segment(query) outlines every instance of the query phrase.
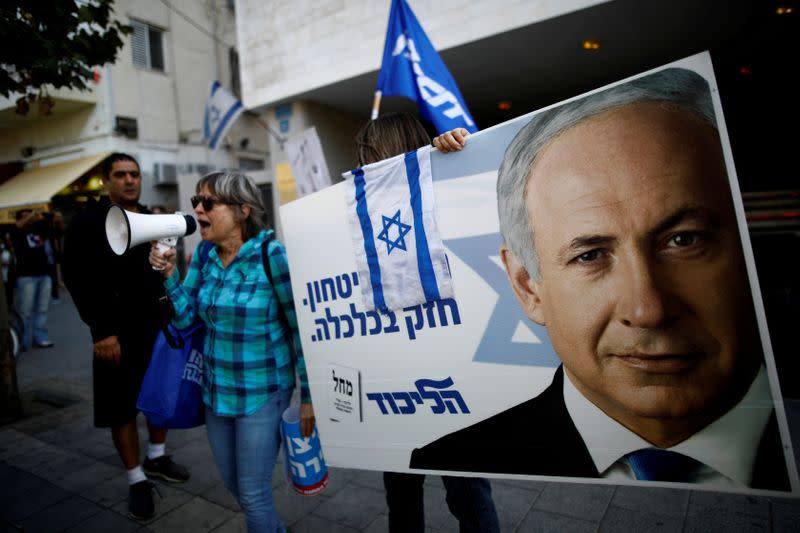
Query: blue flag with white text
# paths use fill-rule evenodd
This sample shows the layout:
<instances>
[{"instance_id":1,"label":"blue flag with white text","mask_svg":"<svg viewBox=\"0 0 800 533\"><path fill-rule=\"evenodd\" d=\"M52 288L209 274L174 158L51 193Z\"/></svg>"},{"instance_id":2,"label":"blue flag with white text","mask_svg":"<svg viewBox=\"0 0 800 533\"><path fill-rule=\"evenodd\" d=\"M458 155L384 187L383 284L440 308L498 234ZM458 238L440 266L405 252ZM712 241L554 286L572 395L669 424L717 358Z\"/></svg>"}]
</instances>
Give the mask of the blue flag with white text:
<instances>
[{"instance_id":1,"label":"blue flag with white text","mask_svg":"<svg viewBox=\"0 0 800 533\"><path fill-rule=\"evenodd\" d=\"M206 102L204 117L204 138L210 149L215 150L231 126L243 111L243 107L240 101L222 87L219 81L214 81L211 86L209 97Z\"/></svg>"},{"instance_id":2,"label":"blue flag with white text","mask_svg":"<svg viewBox=\"0 0 800 533\"><path fill-rule=\"evenodd\" d=\"M474 133L477 129L455 82L441 58L434 48L405 0L392 0L391 8L381 68L376 89L386 96L403 96L417 101L422 116L433 124L440 134L460 126Z\"/></svg>"},{"instance_id":3,"label":"blue flag with white text","mask_svg":"<svg viewBox=\"0 0 800 533\"><path fill-rule=\"evenodd\" d=\"M358 277L367 310L396 310L454 296L451 278L444 247L437 224L430 161L430 145L417 150L359 168L343 175L346 179L345 198L358 269Z\"/></svg>"}]
</instances>

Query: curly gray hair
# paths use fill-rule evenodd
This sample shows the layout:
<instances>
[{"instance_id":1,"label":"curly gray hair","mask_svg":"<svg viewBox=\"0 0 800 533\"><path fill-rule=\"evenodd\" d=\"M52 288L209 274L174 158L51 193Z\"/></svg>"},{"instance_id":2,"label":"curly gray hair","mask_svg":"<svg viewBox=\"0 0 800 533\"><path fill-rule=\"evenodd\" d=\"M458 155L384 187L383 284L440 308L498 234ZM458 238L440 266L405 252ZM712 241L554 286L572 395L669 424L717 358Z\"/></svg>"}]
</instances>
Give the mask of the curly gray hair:
<instances>
[{"instance_id":1,"label":"curly gray hair","mask_svg":"<svg viewBox=\"0 0 800 533\"><path fill-rule=\"evenodd\" d=\"M267 213L261 192L251 178L243 174L233 171L217 171L205 175L199 180L196 186L197 194L204 188L223 202L231 206L235 217L241 228L243 241L246 241L258 234L261 230L269 227L267 220ZM242 205L247 205L251 208L249 216L245 216Z\"/></svg>"}]
</instances>

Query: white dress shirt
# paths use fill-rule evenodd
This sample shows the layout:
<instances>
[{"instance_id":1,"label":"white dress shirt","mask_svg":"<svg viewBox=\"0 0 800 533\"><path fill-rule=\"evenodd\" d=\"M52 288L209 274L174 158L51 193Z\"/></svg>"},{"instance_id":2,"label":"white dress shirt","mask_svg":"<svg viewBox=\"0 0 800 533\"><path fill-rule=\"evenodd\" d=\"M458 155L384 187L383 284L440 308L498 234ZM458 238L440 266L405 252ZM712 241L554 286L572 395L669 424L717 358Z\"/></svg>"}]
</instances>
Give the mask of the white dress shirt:
<instances>
[{"instance_id":1,"label":"white dress shirt","mask_svg":"<svg viewBox=\"0 0 800 533\"><path fill-rule=\"evenodd\" d=\"M690 482L699 484L723 486L749 486L760 440L774 408L765 368L762 366L746 394L736 406L708 426L684 441L668 449L686 455L702 463L702 467L697 469ZM652 445L607 415L579 392L565 372L563 392L567 409L591 456L602 478L613 480L627 480L636 479L624 455Z\"/></svg>"}]
</instances>

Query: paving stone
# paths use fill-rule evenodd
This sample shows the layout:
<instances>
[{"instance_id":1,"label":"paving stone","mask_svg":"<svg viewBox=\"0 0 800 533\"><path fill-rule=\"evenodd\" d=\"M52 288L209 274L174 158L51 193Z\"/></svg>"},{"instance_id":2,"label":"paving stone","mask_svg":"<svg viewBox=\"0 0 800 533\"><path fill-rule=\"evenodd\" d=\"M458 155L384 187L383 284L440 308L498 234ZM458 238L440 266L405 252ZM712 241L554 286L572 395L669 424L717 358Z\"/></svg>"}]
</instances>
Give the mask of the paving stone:
<instances>
[{"instance_id":1,"label":"paving stone","mask_svg":"<svg viewBox=\"0 0 800 533\"><path fill-rule=\"evenodd\" d=\"M681 514L672 516L658 512L652 512L648 507L633 509L611 506L608 510L600 523L598 531L604 533L636 531L638 533L665 533L670 532L681 533L685 516Z\"/></svg>"},{"instance_id":2,"label":"paving stone","mask_svg":"<svg viewBox=\"0 0 800 533\"><path fill-rule=\"evenodd\" d=\"M120 469L112 467L104 463L96 461L92 461L90 465L86 467L70 473L58 479L53 480L53 483L72 492L80 492L106 481L114 477L121 477Z\"/></svg>"},{"instance_id":3,"label":"paving stone","mask_svg":"<svg viewBox=\"0 0 800 533\"><path fill-rule=\"evenodd\" d=\"M0 493L0 507L2 507L4 500L10 498L27 491L43 483L42 479L29 473L14 467L5 463L0 463Z\"/></svg>"},{"instance_id":4,"label":"paving stone","mask_svg":"<svg viewBox=\"0 0 800 533\"><path fill-rule=\"evenodd\" d=\"M318 507L328 500L321 495L307 496L301 495L286 486L280 489L273 489L273 500L278 514L285 525L291 525L314 512Z\"/></svg>"},{"instance_id":5,"label":"paving stone","mask_svg":"<svg viewBox=\"0 0 800 533\"><path fill-rule=\"evenodd\" d=\"M388 514L381 513L362 531L365 533L386 533L389 529Z\"/></svg>"},{"instance_id":6,"label":"paving stone","mask_svg":"<svg viewBox=\"0 0 800 533\"><path fill-rule=\"evenodd\" d=\"M235 516L234 512L221 506L211 503L199 497L196 497L166 513L162 513L157 519L147 526L155 532L176 533L199 533L211 531Z\"/></svg>"},{"instance_id":7,"label":"paving stone","mask_svg":"<svg viewBox=\"0 0 800 533\"><path fill-rule=\"evenodd\" d=\"M686 490L633 486L619 486L616 491L611 501L611 506L631 510L639 510L645 508L654 513L669 516L678 516L682 520L686 513L691 492Z\"/></svg>"},{"instance_id":8,"label":"paving stone","mask_svg":"<svg viewBox=\"0 0 800 533\"><path fill-rule=\"evenodd\" d=\"M522 533L595 533L597 530L597 523L590 521L554 513L536 510L532 510L525 518L516 531Z\"/></svg>"},{"instance_id":9,"label":"paving stone","mask_svg":"<svg viewBox=\"0 0 800 533\"><path fill-rule=\"evenodd\" d=\"M247 528L245 518L242 513L239 513L225 522L216 529L215 528L214 533L247 533Z\"/></svg>"},{"instance_id":10,"label":"paving stone","mask_svg":"<svg viewBox=\"0 0 800 533\"><path fill-rule=\"evenodd\" d=\"M186 445L171 455L174 461L188 468L191 476L189 480L181 485L182 489L195 495L199 495L222 482L207 443Z\"/></svg>"},{"instance_id":11,"label":"paving stone","mask_svg":"<svg viewBox=\"0 0 800 533\"><path fill-rule=\"evenodd\" d=\"M291 526L291 533L317 533L321 532L330 533L357 533L362 530L342 524L334 522L316 515L312 514ZM382 531L388 531L388 528Z\"/></svg>"},{"instance_id":12,"label":"paving stone","mask_svg":"<svg viewBox=\"0 0 800 533\"><path fill-rule=\"evenodd\" d=\"M72 526L65 530L65 533L129 533L140 530L140 524L132 519L127 519L108 509L104 509L98 513L93 515L85 520Z\"/></svg>"},{"instance_id":13,"label":"paving stone","mask_svg":"<svg viewBox=\"0 0 800 533\"><path fill-rule=\"evenodd\" d=\"M382 491L384 490L383 481L383 473L378 471L366 470L355 470L350 482L360 486L367 487Z\"/></svg>"},{"instance_id":14,"label":"paving stone","mask_svg":"<svg viewBox=\"0 0 800 533\"><path fill-rule=\"evenodd\" d=\"M437 529L441 529L449 524L457 527L458 523L456 519L451 513L446 503L446 490L442 487L426 483L423 487L423 496L425 520L426 528ZM381 493L385 500L385 490Z\"/></svg>"},{"instance_id":15,"label":"paving stone","mask_svg":"<svg viewBox=\"0 0 800 533\"><path fill-rule=\"evenodd\" d=\"M25 519L49 507L62 500L69 498L72 494L44 480L23 492L20 492L11 497L4 500L0 512L6 520L13 522L17 522Z\"/></svg>"},{"instance_id":16,"label":"paving stone","mask_svg":"<svg viewBox=\"0 0 800 533\"><path fill-rule=\"evenodd\" d=\"M225 486L224 483L220 483L202 493L202 497L212 502L232 510L235 511L240 511L240 508L235 498Z\"/></svg>"},{"instance_id":17,"label":"paving stone","mask_svg":"<svg viewBox=\"0 0 800 533\"><path fill-rule=\"evenodd\" d=\"M598 523L605 513L616 489L614 486L600 485L549 483L540 494L534 505L535 511L546 511L574 517Z\"/></svg>"},{"instance_id":18,"label":"paving stone","mask_svg":"<svg viewBox=\"0 0 800 533\"><path fill-rule=\"evenodd\" d=\"M768 519L770 511L770 500L765 497L704 491L691 491L689 501L688 514L708 513L719 514L739 514Z\"/></svg>"},{"instance_id":19,"label":"paving stone","mask_svg":"<svg viewBox=\"0 0 800 533\"><path fill-rule=\"evenodd\" d=\"M733 531L770 531L770 503L768 499L734 494L693 491L690 497L688 510L684 526L684 532Z\"/></svg>"},{"instance_id":20,"label":"paving stone","mask_svg":"<svg viewBox=\"0 0 800 533\"><path fill-rule=\"evenodd\" d=\"M499 520L504 526L501 531L514 531L518 527L537 499L541 491L533 488L520 488L515 485L505 486L497 484L496 480L492 480L492 495Z\"/></svg>"},{"instance_id":21,"label":"paving stone","mask_svg":"<svg viewBox=\"0 0 800 533\"><path fill-rule=\"evenodd\" d=\"M792 500L776 500L772 501L772 523L773 531L780 532L800 531L800 500L796 499Z\"/></svg>"},{"instance_id":22,"label":"paving stone","mask_svg":"<svg viewBox=\"0 0 800 533\"><path fill-rule=\"evenodd\" d=\"M149 527L151 524L180 506L193 499L193 495L182 490L163 484L157 484L157 491L154 491L155 514L154 517L146 521L140 521L138 522ZM124 500L112 506L112 510L125 517L129 517L127 498L127 489ZM214 505L209 502L208 505Z\"/></svg>"},{"instance_id":23,"label":"paving stone","mask_svg":"<svg viewBox=\"0 0 800 533\"><path fill-rule=\"evenodd\" d=\"M119 467L116 474L108 479L93 486L88 487L80 493L81 496L94 502L104 507L113 507L120 503L127 500L129 486L124 471Z\"/></svg>"},{"instance_id":24,"label":"paving stone","mask_svg":"<svg viewBox=\"0 0 800 533\"><path fill-rule=\"evenodd\" d=\"M34 533L39 532L48 533L75 525L96 514L100 513L103 509L92 502L74 495L36 513L23 521L22 525L26 533Z\"/></svg>"},{"instance_id":25,"label":"paving stone","mask_svg":"<svg viewBox=\"0 0 800 533\"><path fill-rule=\"evenodd\" d=\"M528 490L532 490L540 492L548 485L548 482L535 480L517 479L507 479L493 478L492 481L493 486L496 485L501 488L506 486L510 486Z\"/></svg>"},{"instance_id":26,"label":"paving stone","mask_svg":"<svg viewBox=\"0 0 800 533\"><path fill-rule=\"evenodd\" d=\"M386 508L382 490L352 484L345 489L341 490L319 506L313 513L330 521L359 529L365 528L374 518L378 514L384 512Z\"/></svg>"},{"instance_id":27,"label":"paving stone","mask_svg":"<svg viewBox=\"0 0 800 533\"><path fill-rule=\"evenodd\" d=\"M54 482L74 473L79 470L87 468L96 463L94 460L67 450L63 450L46 462L41 463L30 469L30 472L43 478Z\"/></svg>"},{"instance_id":28,"label":"paving stone","mask_svg":"<svg viewBox=\"0 0 800 533\"><path fill-rule=\"evenodd\" d=\"M12 427L5 427L0 429L0 453L9 446L13 446L16 442L22 439L27 438L26 434L17 430Z\"/></svg>"}]
</instances>

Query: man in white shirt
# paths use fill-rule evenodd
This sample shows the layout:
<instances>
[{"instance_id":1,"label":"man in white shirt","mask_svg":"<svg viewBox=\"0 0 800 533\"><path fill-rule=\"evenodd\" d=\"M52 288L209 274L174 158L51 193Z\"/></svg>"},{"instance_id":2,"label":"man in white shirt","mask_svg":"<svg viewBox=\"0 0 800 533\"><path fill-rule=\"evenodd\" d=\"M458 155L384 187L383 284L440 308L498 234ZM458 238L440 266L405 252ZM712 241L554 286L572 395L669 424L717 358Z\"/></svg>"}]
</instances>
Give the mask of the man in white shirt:
<instances>
[{"instance_id":1,"label":"man in white shirt","mask_svg":"<svg viewBox=\"0 0 800 533\"><path fill-rule=\"evenodd\" d=\"M689 482L789 490L785 461L777 429L742 248L708 83L690 70L671 68L616 86L536 115L517 135L507 149L498 177L498 210L504 242L500 252L511 286L530 320L545 326L562 362L550 387L540 396L472 426L448 435L412 452L411 468Z\"/></svg>"}]
</instances>

